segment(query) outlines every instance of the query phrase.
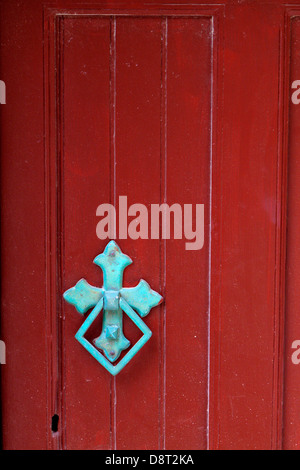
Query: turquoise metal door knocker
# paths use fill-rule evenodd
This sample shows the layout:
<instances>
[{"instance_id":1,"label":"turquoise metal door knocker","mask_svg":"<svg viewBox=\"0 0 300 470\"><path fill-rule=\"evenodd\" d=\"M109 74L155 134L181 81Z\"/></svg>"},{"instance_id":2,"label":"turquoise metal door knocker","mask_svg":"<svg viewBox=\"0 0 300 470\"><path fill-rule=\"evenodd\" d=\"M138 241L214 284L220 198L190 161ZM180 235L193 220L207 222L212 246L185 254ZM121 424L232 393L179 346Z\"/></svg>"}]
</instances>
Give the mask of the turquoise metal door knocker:
<instances>
[{"instance_id":1,"label":"turquoise metal door knocker","mask_svg":"<svg viewBox=\"0 0 300 470\"><path fill-rule=\"evenodd\" d=\"M67 290L63 295L66 301L75 306L79 313L85 314L90 308L94 307L74 337L86 348L89 353L113 375L118 374L151 337L152 332L140 317L146 316L152 308L162 302L162 296L151 289L146 281L141 280L137 286L132 288L122 288L123 271L132 261L127 255L123 254L118 246L114 241L109 241L103 253L94 258L94 263L101 267L103 274L103 288L92 287L85 279L81 279L75 286ZM118 359L122 351L129 347L130 341L125 338L123 331L123 311L144 334L115 366L111 364ZM99 337L93 340L93 344L86 339L84 335L98 316L103 308L102 332ZM104 356L99 350L103 350Z\"/></svg>"}]
</instances>

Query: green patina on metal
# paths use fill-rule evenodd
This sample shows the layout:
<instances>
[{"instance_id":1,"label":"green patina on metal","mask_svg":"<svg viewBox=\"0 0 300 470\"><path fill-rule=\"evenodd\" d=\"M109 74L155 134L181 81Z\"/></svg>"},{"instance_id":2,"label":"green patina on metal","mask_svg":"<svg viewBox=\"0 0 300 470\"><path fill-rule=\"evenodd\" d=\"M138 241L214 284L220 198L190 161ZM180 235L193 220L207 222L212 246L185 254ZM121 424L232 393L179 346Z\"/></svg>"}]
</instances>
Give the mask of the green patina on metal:
<instances>
[{"instance_id":1,"label":"green patina on metal","mask_svg":"<svg viewBox=\"0 0 300 470\"><path fill-rule=\"evenodd\" d=\"M81 279L75 286L66 291L63 295L66 301L74 305L81 314L86 313L90 308L94 307L74 337L87 349L89 353L113 375L117 374L134 356L150 338L152 333L140 317L146 316L152 308L162 302L162 296L151 289L147 281L141 280L137 286L132 288L122 288L124 269L133 262L127 255L123 254L118 246L114 241L109 241L103 253L94 258L94 263L101 267L103 274L103 288L92 287L85 279ZM118 359L122 351L127 349L130 345L130 341L123 335L123 311L144 334L116 365L111 364ZM103 308L102 332L99 337L90 342L84 337L85 334L100 313ZM103 351L104 355L99 351Z\"/></svg>"}]
</instances>

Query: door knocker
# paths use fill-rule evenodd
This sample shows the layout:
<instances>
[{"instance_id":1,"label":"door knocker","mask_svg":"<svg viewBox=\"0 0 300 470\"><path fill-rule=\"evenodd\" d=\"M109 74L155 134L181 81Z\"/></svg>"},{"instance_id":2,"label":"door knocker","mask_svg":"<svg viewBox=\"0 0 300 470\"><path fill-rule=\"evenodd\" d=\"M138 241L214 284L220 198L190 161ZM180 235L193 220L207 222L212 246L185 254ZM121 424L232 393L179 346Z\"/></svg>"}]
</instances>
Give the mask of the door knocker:
<instances>
[{"instance_id":1,"label":"door knocker","mask_svg":"<svg viewBox=\"0 0 300 470\"><path fill-rule=\"evenodd\" d=\"M94 263L101 267L103 274L103 287L99 288L92 286L84 279L79 280L75 286L67 290L63 295L66 301L74 305L79 313L83 314L93 307L93 309L77 332L75 337L95 359L113 375L118 374L151 337L152 332L141 318L147 315L153 307L161 303L163 299L161 295L151 289L147 281L141 280L137 286L132 288L122 288L123 270L133 262L128 256L122 253L116 242L110 240L103 253L94 258ZM142 332L142 336L114 367L113 363L119 358L122 351L127 349L130 345L130 341L123 334L123 312L129 317ZM99 337L90 342L84 336L89 328L99 315L103 308L102 332ZM103 351L103 355L99 350Z\"/></svg>"}]
</instances>

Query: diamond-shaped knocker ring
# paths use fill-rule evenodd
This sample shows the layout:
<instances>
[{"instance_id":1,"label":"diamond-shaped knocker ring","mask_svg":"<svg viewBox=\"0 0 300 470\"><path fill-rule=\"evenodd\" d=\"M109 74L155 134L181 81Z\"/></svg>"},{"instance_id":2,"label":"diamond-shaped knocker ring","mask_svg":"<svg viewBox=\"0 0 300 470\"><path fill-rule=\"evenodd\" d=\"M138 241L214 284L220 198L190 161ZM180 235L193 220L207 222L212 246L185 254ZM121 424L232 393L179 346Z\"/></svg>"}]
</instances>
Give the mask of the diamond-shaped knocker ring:
<instances>
[{"instance_id":1,"label":"diamond-shaped knocker ring","mask_svg":"<svg viewBox=\"0 0 300 470\"><path fill-rule=\"evenodd\" d=\"M63 295L66 301L74 305L79 313L83 314L94 307L76 334L75 337L97 361L113 375L118 374L151 337L152 332L140 317L146 316L152 308L162 302L163 298L156 292L152 290L146 281L141 280L137 286L132 288L122 288L123 271L132 261L127 255L123 254L118 246L114 241L109 241L103 253L94 258L94 263L101 267L103 274L103 288L92 287L85 279L79 280L75 286L67 290ZM143 335L115 366L111 364L118 359L122 351L130 347L130 341L123 335L123 310L141 331ZM103 309L102 331L99 337L93 340L93 344L86 339L84 335ZM103 351L103 355L99 350Z\"/></svg>"}]
</instances>

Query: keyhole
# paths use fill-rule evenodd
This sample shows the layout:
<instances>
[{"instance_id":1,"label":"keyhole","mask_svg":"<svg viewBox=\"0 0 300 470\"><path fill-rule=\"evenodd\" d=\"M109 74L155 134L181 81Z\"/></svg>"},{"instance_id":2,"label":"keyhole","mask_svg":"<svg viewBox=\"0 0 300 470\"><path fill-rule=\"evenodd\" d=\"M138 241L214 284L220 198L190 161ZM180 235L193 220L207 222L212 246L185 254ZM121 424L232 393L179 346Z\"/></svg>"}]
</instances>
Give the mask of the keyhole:
<instances>
[{"instance_id":1,"label":"keyhole","mask_svg":"<svg viewBox=\"0 0 300 470\"><path fill-rule=\"evenodd\" d=\"M56 432L58 431L58 427L59 417L57 414L55 414L52 416L52 420L51 427L52 432Z\"/></svg>"}]
</instances>

